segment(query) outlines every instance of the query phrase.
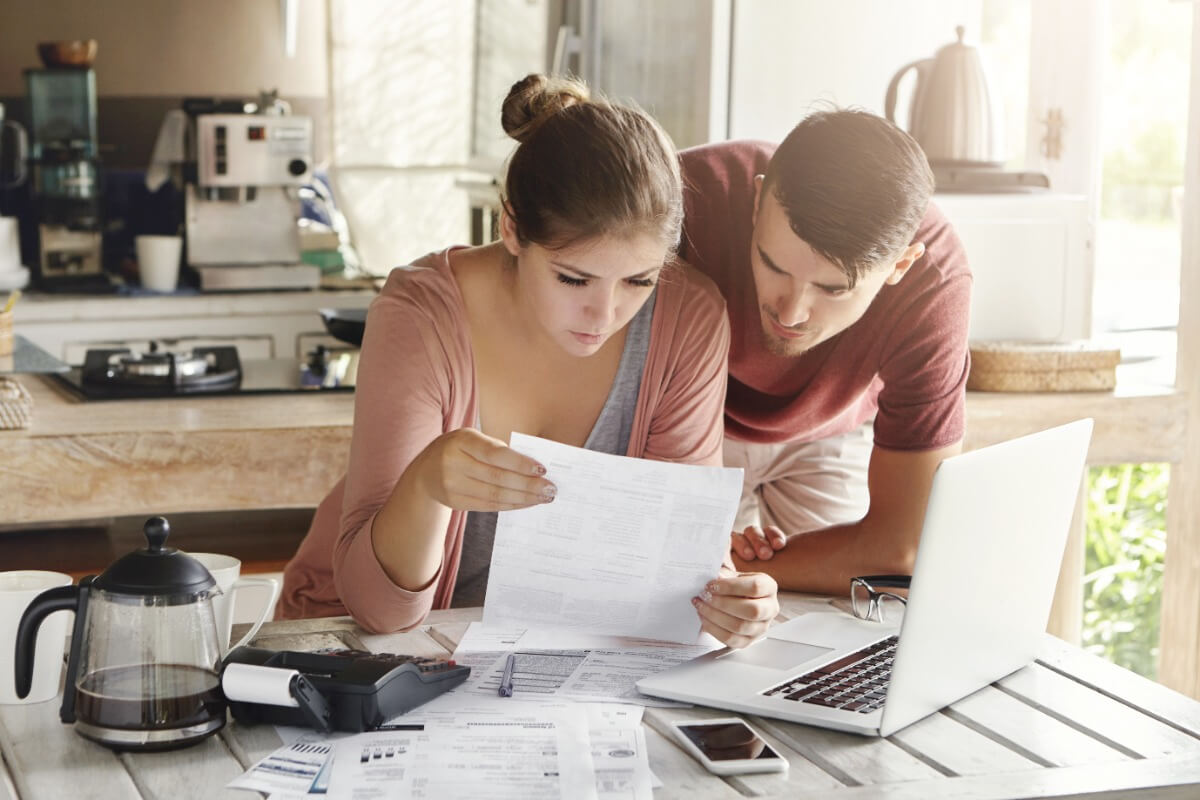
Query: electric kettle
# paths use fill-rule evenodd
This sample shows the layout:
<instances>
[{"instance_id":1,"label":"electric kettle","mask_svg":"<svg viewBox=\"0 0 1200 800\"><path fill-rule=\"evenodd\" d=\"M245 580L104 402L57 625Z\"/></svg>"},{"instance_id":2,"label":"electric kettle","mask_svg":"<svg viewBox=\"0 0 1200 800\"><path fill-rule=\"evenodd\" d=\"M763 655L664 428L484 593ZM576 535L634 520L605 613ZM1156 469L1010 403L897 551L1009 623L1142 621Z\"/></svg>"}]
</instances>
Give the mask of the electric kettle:
<instances>
[{"instance_id":1,"label":"electric kettle","mask_svg":"<svg viewBox=\"0 0 1200 800\"><path fill-rule=\"evenodd\" d=\"M903 76L914 68L917 73L917 82L910 101L908 131L920 145L932 165L999 166L1006 160L981 58L977 48L963 43L965 29L960 25L956 29L958 41L942 47L933 58L919 60L903 66L890 80L885 99L885 117L894 123L898 86Z\"/></svg>"},{"instance_id":2,"label":"electric kettle","mask_svg":"<svg viewBox=\"0 0 1200 800\"><path fill-rule=\"evenodd\" d=\"M191 745L219 730L225 724L226 706L219 684L219 645L211 598L220 593L211 574L199 561L166 545L170 525L163 517L153 517L144 524L148 548L125 555L98 576L84 577L77 586L58 587L41 593L27 608L18 625L14 670L17 696L26 697L31 687L37 630L46 616L60 610L73 610L75 615L60 719L65 723L73 723L78 734L115 749L162 750Z\"/></svg>"},{"instance_id":3,"label":"electric kettle","mask_svg":"<svg viewBox=\"0 0 1200 800\"><path fill-rule=\"evenodd\" d=\"M26 133L23 127L17 122L5 119L5 112L4 105L0 102L0 189L14 188L21 185L27 177L26 161L28 152L28 145ZM4 152L4 133L7 128L13 131L14 153L12 159L12 178L6 178L4 166L6 159Z\"/></svg>"}]
</instances>

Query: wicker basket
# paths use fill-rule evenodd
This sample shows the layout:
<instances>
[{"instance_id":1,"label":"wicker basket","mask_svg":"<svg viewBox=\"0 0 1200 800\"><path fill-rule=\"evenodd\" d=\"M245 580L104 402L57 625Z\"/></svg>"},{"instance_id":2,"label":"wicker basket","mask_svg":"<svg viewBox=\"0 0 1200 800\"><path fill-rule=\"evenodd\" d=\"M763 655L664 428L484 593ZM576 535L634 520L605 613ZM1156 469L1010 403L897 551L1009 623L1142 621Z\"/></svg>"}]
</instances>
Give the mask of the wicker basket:
<instances>
[{"instance_id":1,"label":"wicker basket","mask_svg":"<svg viewBox=\"0 0 1200 800\"><path fill-rule=\"evenodd\" d=\"M1109 391L1116 385L1116 367L1120 360L1120 350L1103 348L1088 342L1048 343L991 341L970 343L972 362L967 384L968 390L1003 392L1042 392Z\"/></svg>"},{"instance_id":2,"label":"wicker basket","mask_svg":"<svg viewBox=\"0 0 1200 800\"><path fill-rule=\"evenodd\" d=\"M33 398L26 388L20 383L13 379L0 377L0 430L24 429L29 427L32 421L33 403Z\"/></svg>"}]
</instances>

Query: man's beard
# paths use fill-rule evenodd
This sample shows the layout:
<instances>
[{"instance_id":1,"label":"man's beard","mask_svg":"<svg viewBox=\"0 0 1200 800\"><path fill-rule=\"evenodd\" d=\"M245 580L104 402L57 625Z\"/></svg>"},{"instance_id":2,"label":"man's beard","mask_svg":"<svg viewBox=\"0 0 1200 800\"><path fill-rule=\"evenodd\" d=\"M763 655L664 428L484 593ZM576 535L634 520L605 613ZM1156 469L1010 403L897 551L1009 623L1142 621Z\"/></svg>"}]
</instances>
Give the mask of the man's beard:
<instances>
[{"instance_id":1,"label":"man's beard","mask_svg":"<svg viewBox=\"0 0 1200 800\"><path fill-rule=\"evenodd\" d=\"M808 330L803 330L806 335L796 339L785 339L778 334L772 326L773 316L763 309L761 321L764 344L769 353L777 357L794 357L799 356L808 351L816 343Z\"/></svg>"}]
</instances>

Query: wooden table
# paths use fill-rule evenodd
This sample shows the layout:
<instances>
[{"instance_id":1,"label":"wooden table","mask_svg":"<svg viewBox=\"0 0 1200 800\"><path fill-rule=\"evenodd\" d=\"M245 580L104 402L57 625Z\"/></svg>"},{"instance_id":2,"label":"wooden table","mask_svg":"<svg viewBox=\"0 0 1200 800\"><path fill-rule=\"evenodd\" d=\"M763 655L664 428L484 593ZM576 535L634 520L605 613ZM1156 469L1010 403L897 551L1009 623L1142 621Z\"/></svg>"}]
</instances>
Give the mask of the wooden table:
<instances>
[{"instance_id":1,"label":"wooden table","mask_svg":"<svg viewBox=\"0 0 1200 800\"><path fill-rule=\"evenodd\" d=\"M720 778L708 773L672 741L666 724L673 719L727 715L711 709L646 709L645 720L651 768L664 784L654 797L694 800L746 796L817 798L821 800L964 798L1084 797L1195 798L1200 796L1200 704L1048 636L1037 662L886 739L874 739L760 718L749 718L791 762L787 774ZM251 797L249 793L224 790L225 784L282 744L273 727L230 724L218 735L188 749L164 753L117 754L81 738L57 720L58 701L26 706L0 706L0 750L11 786L8 790L0 772L0 800L167 798L178 800ZM267 624L256 642L277 649L362 646L362 632L347 618ZM433 612L428 626L393 639L393 648L428 656L451 651L479 609ZM829 609L822 598L785 596L783 619L806 610Z\"/></svg>"}]
</instances>

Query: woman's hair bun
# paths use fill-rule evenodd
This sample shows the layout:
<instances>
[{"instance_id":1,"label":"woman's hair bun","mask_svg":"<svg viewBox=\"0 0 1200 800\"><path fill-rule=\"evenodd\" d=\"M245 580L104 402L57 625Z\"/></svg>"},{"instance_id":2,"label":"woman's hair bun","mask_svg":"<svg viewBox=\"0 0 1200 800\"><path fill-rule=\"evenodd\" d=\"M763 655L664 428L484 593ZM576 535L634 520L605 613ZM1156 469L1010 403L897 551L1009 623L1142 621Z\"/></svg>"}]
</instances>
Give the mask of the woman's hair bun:
<instances>
[{"instance_id":1,"label":"woman's hair bun","mask_svg":"<svg viewBox=\"0 0 1200 800\"><path fill-rule=\"evenodd\" d=\"M512 86L502 106L501 123L504 131L512 138L522 143L549 117L570 106L590 102L589 89L581 82L571 78L551 77L539 74L530 74Z\"/></svg>"}]
</instances>

